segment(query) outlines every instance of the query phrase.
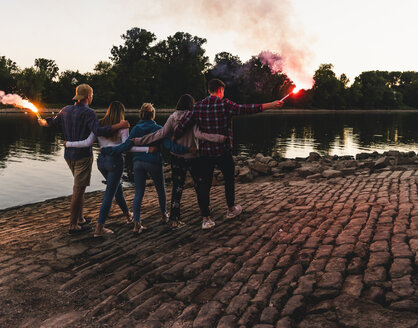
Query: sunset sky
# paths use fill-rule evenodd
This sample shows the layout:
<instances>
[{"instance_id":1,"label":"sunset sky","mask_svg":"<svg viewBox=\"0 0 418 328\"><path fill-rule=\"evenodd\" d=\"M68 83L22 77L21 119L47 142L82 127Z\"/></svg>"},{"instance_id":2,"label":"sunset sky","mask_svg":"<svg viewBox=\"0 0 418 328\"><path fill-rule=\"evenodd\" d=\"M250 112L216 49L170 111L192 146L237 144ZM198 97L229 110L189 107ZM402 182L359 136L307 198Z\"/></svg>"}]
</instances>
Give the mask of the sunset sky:
<instances>
[{"instance_id":1,"label":"sunset sky","mask_svg":"<svg viewBox=\"0 0 418 328\"><path fill-rule=\"evenodd\" d=\"M211 62L217 52L226 51L238 56L244 61L264 50L268 50L278 53L285 59L285 73L306 84L321 63L332 63L337 74L346 73L352 81L357 74L369 70L418 70L418 45L416 41L418 1L414 0L338 0L261 0L255 1L221 0L158 0L148 1L126 0L83 0L63 1L41 0L0 0L1 12L0 27L2 31L0 50L0 55L12 59L22 68L32 66L35 58L41 57L55 60L61 71L68 69L90 72L99 60L108 60L111 47L122 43L120 36L132 27L144 28L156 34L159 41L180 30L207 39L206 50Z\"/></svg>"}]
</instances>

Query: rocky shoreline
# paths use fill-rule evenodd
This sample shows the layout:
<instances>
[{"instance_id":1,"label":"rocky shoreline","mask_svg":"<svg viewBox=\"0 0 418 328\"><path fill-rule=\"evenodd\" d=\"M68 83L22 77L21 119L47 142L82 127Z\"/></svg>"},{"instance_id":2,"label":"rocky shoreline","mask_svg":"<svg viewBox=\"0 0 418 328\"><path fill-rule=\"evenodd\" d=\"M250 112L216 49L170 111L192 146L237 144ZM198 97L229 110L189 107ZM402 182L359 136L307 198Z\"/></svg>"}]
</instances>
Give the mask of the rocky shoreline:
<instances>
[{"instance_id":1,"label":"rocky shoreline","mask_svg":"<svg viewBox=\"0 0 418 328\"><path fill-rule=\"evenodd\" d=\"M397 171L402 171L418 167L418 156L414 151L404 152L392 150L381 153L376 152L368 153L360 153L355 156L348 155L340 156L321 155L316 152L311 152L307 158L301 158L289 159L278 156L265 156L260 153L252 157L242 156L234 156L235 164L235 175L238 182L246 183L261 180L277 180L287 182L304 180L317 181L328 180L333 178L346 177L352 175L361 175L365 176L374 173ZM218 185L223 183L223 177L219 169L215 169L213 183L213 185ZM170 164L164 164L165 177L167 182L171 182L171 169ZM189 188L194 183L188 174L185 185ZM147 185L153 185L152 179L147 179Z\"/></svg>"},{"instance_id":2,"label":"rocky shoreline","mask_svg":"<svg viewBox=\"0 0 418 328\"><path fill-rule=\"evenodd\" d=\"M140 216L148 230L142 235L133 235L119 208L114 206L106 224L116 233L108 238L95 238L91 235L68 236L69 196L0 211L0 327L73 327L220 328L301 328L378 327L415 328L418 324L418 198L417 189L418 173L416 153L391 152L359 154L355 157L322 156L312 152L308 158L288 159L258 155L251 158L236 157L237 174L236 201L244 206L244 213L235 220L225 220L226 207L221 173L216 172L211 195L212 216L217 224L212 230L203 231L193 188L184 189L182 204L182 219L187 225L179 231L172 231L160 221L158 201L154 188L147 188ZM85 210L91 217L97 218L104 192L91 192L86 195ZM134 190L127 187L125 194L128 204L132 204ZM169 166L165 167L169 178Z\"/></svg>"}]
</instances>

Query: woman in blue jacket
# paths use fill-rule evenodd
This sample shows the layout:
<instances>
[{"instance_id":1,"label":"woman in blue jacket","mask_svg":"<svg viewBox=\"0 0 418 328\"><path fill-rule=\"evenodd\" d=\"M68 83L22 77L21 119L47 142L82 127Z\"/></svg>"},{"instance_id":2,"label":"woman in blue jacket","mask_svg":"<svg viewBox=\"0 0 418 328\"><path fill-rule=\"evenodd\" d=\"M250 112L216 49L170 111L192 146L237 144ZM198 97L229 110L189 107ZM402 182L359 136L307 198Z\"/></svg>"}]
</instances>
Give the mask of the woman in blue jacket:
<instances>
[{"instance_id":1,"label":"woman in blue jacket","mask_svg":"<svg viewBox=\"0 0 418 328\"><path fill-rule=\"evenodd\" d=\"M161 152L155 152L153 153L135 153L133 157L133 162L135 189L135 194L133 204L134 227L132 232L140 234L145 228L141 225L140 216L140 210L145 189L145 182L148 173L154 181L159 200L160 209L162 214L162 218L164 222L168 222L168 216L166 202L166 194ZM133 127L127 140L122 144L116 147L112 147L102 148L101 153L106 154L116 155L130 149L134 144L130 139L143 136L163 128L155 122L155 108L149 103L145 103L141 106L140 113L140 120L135 127ZM175 153L182 154L189 152L189 148L174 143L169 139L165 139L160 142L151 143L149 146L157 146L162 143L168 150Z\"/></svg>"}]
</instances>

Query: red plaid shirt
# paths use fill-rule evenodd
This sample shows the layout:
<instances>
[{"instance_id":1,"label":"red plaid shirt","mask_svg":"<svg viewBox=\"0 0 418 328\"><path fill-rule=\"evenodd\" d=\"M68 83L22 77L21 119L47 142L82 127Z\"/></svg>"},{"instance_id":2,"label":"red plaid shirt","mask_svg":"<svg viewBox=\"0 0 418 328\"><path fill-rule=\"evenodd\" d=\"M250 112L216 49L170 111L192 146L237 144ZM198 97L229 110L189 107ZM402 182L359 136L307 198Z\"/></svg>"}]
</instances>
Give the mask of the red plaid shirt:
<instances>
[{"instance_id":1,"label":"red plaid shirt","mask_svg":"<svg viewBox=\"0 0 418 328\"><path fill-rule=\"evenodd\" d=\"M233 140L232 117L233 115L257 113L262 111L262 104L251 104L239 105L225 98L221 99L215 96L209 96L204 99L196 103L193 108L179 123L174 131L174 135L176 139L182 136L186 129L193 124L197 124L201 131L213 134L221 134L227 136L227 141L224 143L215 143L199 140L199 152L201 156L216 157L220 156L225 153L232 150L233 146Z\"/></svg>"}]
</instances>

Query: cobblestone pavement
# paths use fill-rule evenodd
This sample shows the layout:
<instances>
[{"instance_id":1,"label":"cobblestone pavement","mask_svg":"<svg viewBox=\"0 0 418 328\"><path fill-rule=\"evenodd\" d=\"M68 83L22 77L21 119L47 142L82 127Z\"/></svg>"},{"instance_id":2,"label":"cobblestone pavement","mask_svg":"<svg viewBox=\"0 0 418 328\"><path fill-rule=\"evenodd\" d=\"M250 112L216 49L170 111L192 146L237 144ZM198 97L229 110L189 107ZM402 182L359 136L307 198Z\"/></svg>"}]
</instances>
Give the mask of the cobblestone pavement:
<instances>
[{"instance_id":1,"label":"cobblestone pavement","mask_svg":"<svg viewBox=\"0 0 418 328\"><path fill-rule=\"evenodd\" d=\"M239 219L227 221L224 217L225 206L223 186L213 187L212 204L216 228L202 232L193 189L185 189L182 211L187 227L173 233L161 222L154 188L148 188L144 201L143 220L149 231L135 237L115 206L108 221L115 234L109 238L93 238L92 234L74 237L67 235L69 198L62 198L0 212L0 327L103 327L107 326L134 327L416 327L418 323L417 255L418 243L418 197L417 192L418 170L380 172L370 175L356 175L319 182L307 181L262 181L237 185L237 202L243 205L244 212ZM89 194L86 200L88 214L97 218L102 195L99 191ZM132 190L127 190L128 204L132 199Z\"/></svg>"}]
</instances>

